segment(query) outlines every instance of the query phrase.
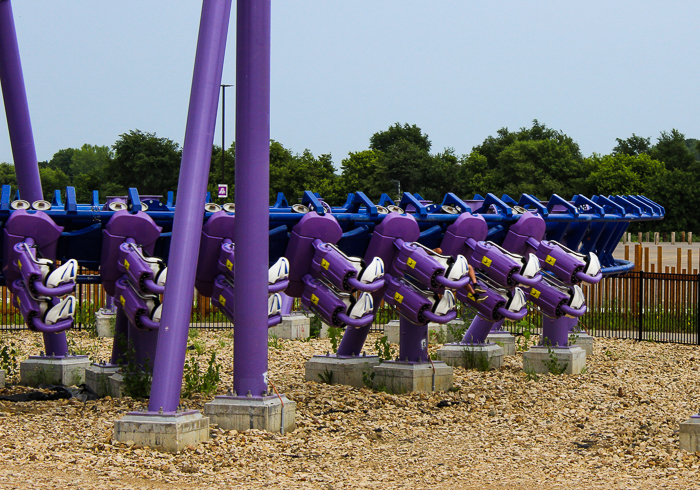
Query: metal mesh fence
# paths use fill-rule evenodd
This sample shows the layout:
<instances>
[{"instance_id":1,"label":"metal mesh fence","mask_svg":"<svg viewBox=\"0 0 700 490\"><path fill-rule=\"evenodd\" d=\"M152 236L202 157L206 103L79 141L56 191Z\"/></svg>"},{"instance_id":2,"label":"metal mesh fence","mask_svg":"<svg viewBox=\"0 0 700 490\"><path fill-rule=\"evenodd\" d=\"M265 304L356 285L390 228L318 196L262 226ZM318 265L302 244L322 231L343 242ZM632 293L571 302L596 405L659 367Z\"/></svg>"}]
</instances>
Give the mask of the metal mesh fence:
<instances>
[{"instance_id":1,"label":"metal mesh fence","mask_svg":"<svg viewBox=\"0 0 700 490\"><path fill-rule=\"evenodd\" d=\"M700 275L689 274L653 273L637 271L622 277L604 278L599 284L583 286L589 311L580 319L580 326L593 336L688 344L700 344ZM75 328L81 329L94 323L95 313L107 305L107 295L100 284L78 284L75 294L78 301ZM208 299L194 292L193 297L191 319L191 328L224 329L232 328L232 324ZM10 294L6 287L1 287L0 331L27 329L18 309L13 306ZM538 310L531 308L527 316L519 322L506 322L503 328L517 335L527 330L534 334L541 334L542 316ZM382 305L378 310L371 328L371 332L382 333L387 322L400 318L397 311L388 305ZM460 303L458 307L458 317L469 323L474 316L473 312ZM294 303L293 311L304 311L298 298ZM91 274L88 270L80 274Z\"/></svg>"}]
</instances>

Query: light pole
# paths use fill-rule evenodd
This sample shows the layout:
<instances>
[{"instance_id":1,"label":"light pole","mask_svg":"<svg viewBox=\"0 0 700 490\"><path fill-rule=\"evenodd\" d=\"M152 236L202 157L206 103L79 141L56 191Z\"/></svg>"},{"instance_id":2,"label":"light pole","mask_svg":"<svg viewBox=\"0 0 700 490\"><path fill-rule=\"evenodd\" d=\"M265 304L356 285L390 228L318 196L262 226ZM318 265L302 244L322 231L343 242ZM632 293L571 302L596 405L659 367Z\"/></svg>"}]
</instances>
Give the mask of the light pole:
<instances>
[{"instance_id":1,"label":"light pole","mask_svg":"<svg viewBox=\"0 0 700 490\"><path fill-rule=\"evenodd\" d=\"M225 162L225 89L234 85L226 84L221 84L222 96L222 103L221 107L222 117L222 147L221 170L221 183L225 185L224 175L225 177L225 172L224 168Z\"/></svg>"}]
</instances>

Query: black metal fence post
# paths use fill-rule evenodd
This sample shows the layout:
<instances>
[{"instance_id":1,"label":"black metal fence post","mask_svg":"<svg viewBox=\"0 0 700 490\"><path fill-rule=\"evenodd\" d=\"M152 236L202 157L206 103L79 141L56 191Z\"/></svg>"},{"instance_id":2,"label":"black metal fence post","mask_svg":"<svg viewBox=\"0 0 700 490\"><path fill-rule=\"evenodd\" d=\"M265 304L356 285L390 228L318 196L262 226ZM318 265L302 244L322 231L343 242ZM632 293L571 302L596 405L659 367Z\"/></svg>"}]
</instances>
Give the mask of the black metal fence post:
<instances>
[{"instance_id":1,"label":"black metal fence post","mask_svg":"<svg viewBox=\"0 0 700 490\"><path fill-rule=\"evenodd\" d=\"M643 284L644 282L644 274L641 270L637 273L639 274L638 281L638 319L637 317L639 335L638 340L641 341L643 340L643 320L644 290Z\"/></svg>"},{"instance_id":2,"label":"black metal fence post","mask_svg":"<svg viewBox=\"0 0 700 490\"><path fill-rule=\"evenodd\" d=\"M700 274L698 274L695 279L696 281L696 301L695 305L696 337L696 341L699 346L700 344Z\"/></svg>"}]
</instances>

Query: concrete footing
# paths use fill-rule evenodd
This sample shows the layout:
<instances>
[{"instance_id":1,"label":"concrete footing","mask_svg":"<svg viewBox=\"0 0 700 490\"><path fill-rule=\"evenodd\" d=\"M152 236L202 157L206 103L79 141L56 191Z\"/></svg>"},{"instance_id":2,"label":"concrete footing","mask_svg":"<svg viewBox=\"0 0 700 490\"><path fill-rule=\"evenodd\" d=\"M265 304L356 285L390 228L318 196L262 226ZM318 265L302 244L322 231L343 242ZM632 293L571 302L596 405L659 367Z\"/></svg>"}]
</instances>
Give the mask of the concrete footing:
<instances>
[{"instance_id":1,"label":"concrete footing","mask_svg":"<svg viewBox=\"0 0 700 490\"><path fill-rule=\"evenodd\" d=\"M399 394L415 392L445 391L452 387L453 379L453 371L451 367L440 361L436 361L432 363L416 363L397 361L386 361L374 367L374 374L373 385L376 390L384 388L390 393ZM434 390L433 387L433 377L434 379Z\"/></svg>"},{"instance_id":2,"label":"concrete footing","mask_svg":"<svg viewBox=\"0 0 700 490\"><path fill-rule=\"evenodd\" d=\"M375 356L338 357L333 356L314 356L305 363L305 380L333 384L338 384L347 385L359 388L363 387L369 384L374 367L380 364L379 358Z\"/></svg>"},{"instance_id":3,"label":"concrete footing","mask_svg":"<svg viewBox=\"0 0 700 490\"><path fill-rule=\"evenodd\" d=\"M5 370L0 369L0 388L1 388L5 387L6 381L6 374Z\"/></svg>"},{"instance_id":4,"label":"concrete footing","mask_svg":"<svg viewBox=\"0 0 700 490\"><path fill-rule=\"evenodd\" d=\"M511 356L516 355L516 344L515 337L509 332L494 332L487 335L486 342L498 344L503 350L503 354L506 356Z\"/></svg>"},{"instance_id":5,"label":"concrete footing","mask_svg":"<svg viewBox=\"0 0 700 490\"><path fill-rule=\"evenodd\" d=\"M108 377L108 382L109 396L116 398L122 398L126 396L125 389L125 382L123 377L121 373L118 372Z\"/></svg>"},{"instance_id":6,"label":"concrete footing","mask_svg":"<svg viewBox=\"0 0 700 490\"><path fill-rule=\"evenodd\" d=\"M59 358L40 356L30 356L28 359L20 363L20 380L21 384L32 386L37 386L43 383L68 386L75 385L79 385L85 382L85 370L91 363L87 356L70 356Z\"/></svg>"},{"instance_id":7,"label":"concrete footing","mask_svg":"<svg viewBox=\"0 0 700 490\"><path fill-rule=\"evenodd\" d=\"M119 372L120 366L108 365L92 364L85 369L85 381L86 385L101 397L108 396L113 396L109 378Z\"/></svg>"},{"instance_id":8,"label":"concrete footing","mask_svg":"<svg viewBox=\"0 0 700 490\"><path fill-rule=\"evenodd\" d=\"M691 452L700 452L700 415L693 415L690 419L680 424L679 437L679 445L681 450Z\"/></svg>"},{"instance_id":9,"label":"concrete footing","mask_svg":"<svg viewBox=\"0 0 700 490\"><path fill-rule=\"evenodd\" d=\"M463 367L467 369L476 369L484 371L501 368L503 364L504 351L498 344L447 344L437 351L438 359L444 361L447 365L455 367Z\"/></svg>"},{"instance_id":10,"label":"concrete footing","mask_svg":"<svg viewBox=\"0 0 700 490\"><path fill-rule=\"evenodd\" d=\"M268 336L284 339L307 339L310 335L310 319L303 315L292 315L282 317L282 323L268 329Z\"/></svg>"},{"instance_id":11,"label":"concrete footing","mask_svg":"<svg viewBox=\"0 0 700 490\"><path fill-rule=\"evenodd\" d=\"M178 452L191 445L196 445L209 439L209 419L196 410L174 414L138 413L129 413L115 423L114 438L120 442L137 444L172 453Z\"/></svg>"},{"instance_id":12,"label":"concrete footing","mask_svg":"<svg viewBox=\"0 0 700 490\"><path fill-rule=\"evenodd\" d=\"M428 338L431 343L436 343L443 344L449 342L455 342L461 340L461 338L456 338L455 332L459 332L463 327L464 323L460 320L454 320L446 324L441 324L432 322L428 324ZM392 320L385 325L384 332L387 337L388 342L395 344L400 344L400 320Z\"/></svg>"},{"instance_id":13,"label":"concrete footing","mask_svg":"<svg viewBox=\"0 0 700 490\"><path fill-rule=\"evenodd\" d=\"M583 349L586 353L586 356L592 356L593 354L594 337L584 332L578 333L570 333L569 338L569 345L577 345Z\"/></svg>"},{"instance_id":14,"label":"concrete footing","mask_svg":"<svg viewBox=\"0 0 700 490\"><path fill-rule=\"evenodd\" d=\"M586 365L586 352L580 347L575 345L566 347L555 347L551 348L544 346L533 346L527 351L523 353L523 368L526 372L529 371L540 374L552 373L555 374L581 374Z\"/></svg>"},{"instance_id":15,"label":"concrete footing","mask_svg":"<svg viewBox=\"0 0 700 490\"><path fill-rule=\"evenodd\" d=\"M217 397L211 402L205 404L205 415L209 418L211 423L225 430L231 430L244 431L250 429L256 429L271 432L281 432L282 423L285 433L291 432L296 428L295 421L295 413L296 403L287 399L285 395L281 395L281 399L277 396L255 397L243 397L225 396Z\"/></svg>"},{"instance_id":16,"label":"concrete footing","mask_svg":"<svg viewBox=\"0 0 700 490\"><path fill-rule=\"evenodd\" d=\"M114 338L115 333L116 313L116 309L115 311L107 309L100 309L95 314L96 330L98 338Z\"/></svg>"}]
</instances>

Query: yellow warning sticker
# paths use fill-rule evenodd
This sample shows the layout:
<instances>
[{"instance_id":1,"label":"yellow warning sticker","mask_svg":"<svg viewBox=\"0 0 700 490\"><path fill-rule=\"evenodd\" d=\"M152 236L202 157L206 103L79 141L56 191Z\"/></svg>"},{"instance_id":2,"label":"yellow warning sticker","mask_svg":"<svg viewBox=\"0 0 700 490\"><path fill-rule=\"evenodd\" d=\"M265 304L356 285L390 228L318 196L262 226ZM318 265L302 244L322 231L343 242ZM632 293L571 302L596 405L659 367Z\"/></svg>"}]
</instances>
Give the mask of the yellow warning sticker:
<instances>
[{"instance_id":1,"label":"yellow warning sticker","mask_svg":"<svg viewBox=\"0 0 700 490\"><path fill-rule=\"evenodd\" d=\"M485 257L482 257L481 263L487 267L490 267L492 263L492 259L487 258L489 257L483 256Z\"/></svg>"},{"instance_id":2,"label":"yellow warning sticker","mask_svg":"<svg viewBox=\"0 0 700 490\"><path fill-rule=\"evenodd\" d=\"M532 287L530 294L535 298L539 298L539 297L541 293L540 291L533 288Z\"/></svg>"},{"instance_id":3,"label":"yellow warning sticker","mask_svg":"<svg viewBox=\"0 0 700 490\"><path fill-rule=\"evenodd\" d=\"M549 255L548 255L545 260L546 263L550 265L554 265L556 263L556 259L553 257Z\"/></svg>"},{"instance_id":4,"label":"yellow warning sticker","mask_svg":"<svg viewBox=\"0 0 700 490\"><path fill-rule=\"evenodd\" d=\"M229 271L232 271L233 267L233 263L229 260L231 259L227 259L226 262L226 266Z\"/></svg>"},{"instance_id":5,"label":"yellow warning sticker","mask_svg":"<svg viewBox=\"0 0 700 490\"><path fill-rule=\"evenodd\" d=\"M225 306L226 300L221 294L218 299L218 302L223 306Z\"/></svg>"},{"instance_id":6,"label":"yellow warning sticker","mask_svg":"<svg viewBox=\"0 0 700 490\"><path fill-rule=\"evenodd\" d=\"M467 296L470 300L475 301L475 298L473 294L472 293L468 293Z\"/></svg>"},{"instance_id":7,"label":"yellow warning sticker","mask_svg":"<svg viewBox=\"0 0 700 490\"><path fill-rule=\"evenodd\" d=\"M19 297L16 297L17 303L19 306L21 303L21 301Z\"/></svg>"},{"instance_id":8,"label":"yellow warning sticker","mask_svg":"<svg viewBox=\"0 0 700 490\"><path fill-rule=\"evenodd\" d=\"M318 305L319 299L315 294L312 294L311 297L311 301L314 305Z\"/></svg>"},{"instance_id":9,"label":"yellow warning sticker","mask_svg":"<svg viewBox=\"0 0 700 490\"><path fill-rule=\"evenodd\" d=\"M21 260L18 260L18 266L21 272L22 267L22 263Z\"/></svg>"},{"instance_id":10,"label":"yellow warning sticker","mask_svg":"<svg viewBox=\"0 0 700 490\"><path fill-rule=\"evenodd\" d=\"M120 299L119 299L121 304L123 305L121 306L125 306L125 299L122 294L121 296L120 294Z\"/></svg>"},{"instance_id":11,"label":"yellow warning sticker","mask_svg":"<svg viewBox=\"0 0 700 490\"><path fill-rule=\"evenodd\" d=\"M124 266L127 271L129 270L130 265L128 261L126 260L124 260Z\"/></svg>"},{"instance_id":12,"label":"yellow warning sticker","mask_svg":"<svg viewBox=\"0 0 700 490\"><path fill-rule=\"evenodd\" d=\"M322 259L321 264L322 267L326 270L328 270L330 266L329 262L326 259Z\"/></svg>"},{"instance_id":13,"label":"yellow warning sticker","mask_svg":"<svg viewBox=\"0 0 700 490\"><path fill-rule=\"evenodd\" d=\"M396 301L401 304L404 298L402 295L397 292L396 292L394 296L395 301Z\"/></svg>"},{"instance_id":14,"label":"yellow warning sticker","mask_svg":"<svg viewBox=\"0 0 700 490\"><path fill-rule=\"evenodd\" d=\"M417 264L417 263L414 259L410 258L407 261L407 265L412 268L415 269L415 267Z\"/></svg>"}]
</instances>

